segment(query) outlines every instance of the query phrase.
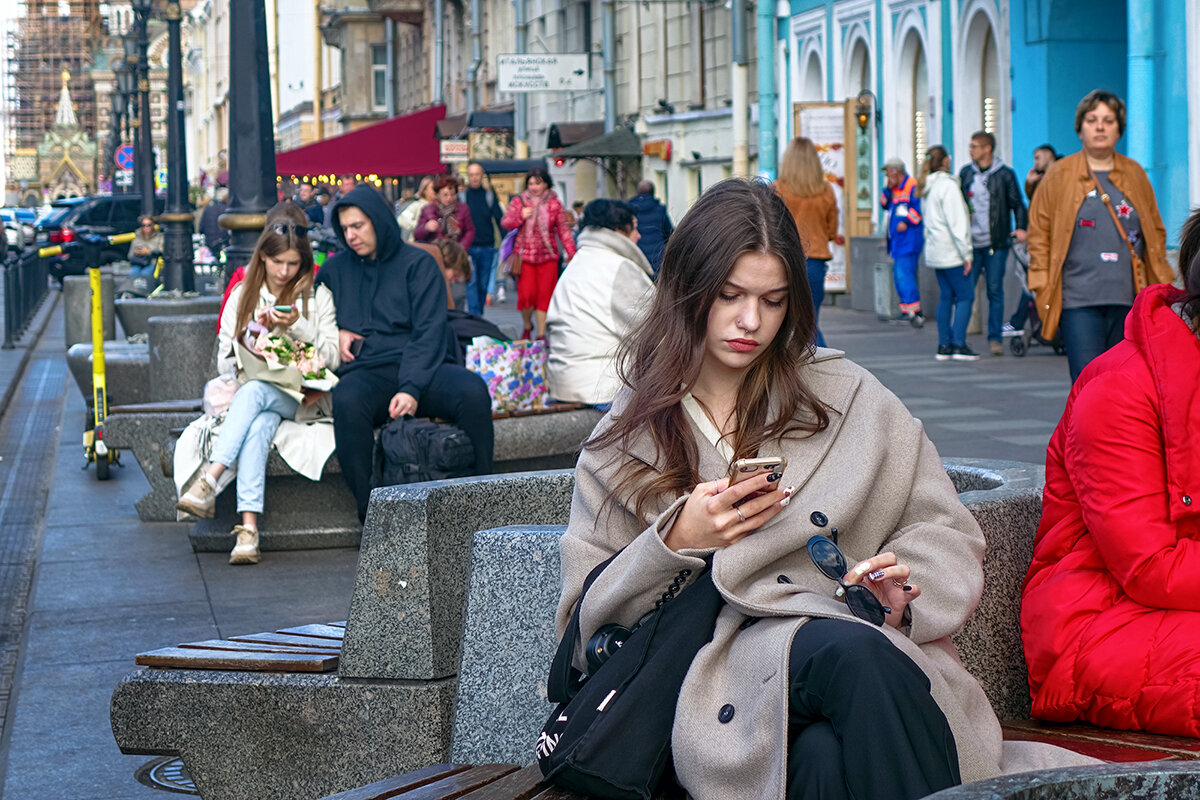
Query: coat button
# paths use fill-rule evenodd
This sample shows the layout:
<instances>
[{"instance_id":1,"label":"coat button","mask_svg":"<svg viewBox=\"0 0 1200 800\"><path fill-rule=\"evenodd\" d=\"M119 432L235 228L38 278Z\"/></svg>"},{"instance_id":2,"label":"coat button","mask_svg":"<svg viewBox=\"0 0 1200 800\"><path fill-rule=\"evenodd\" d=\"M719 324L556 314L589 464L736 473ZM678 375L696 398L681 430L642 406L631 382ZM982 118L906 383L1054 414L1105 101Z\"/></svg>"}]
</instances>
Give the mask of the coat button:
<instances>
[{"instance_id":1,"label":"coat button","mask_svg":"<svg viewBox=\"0 0 1200 800\"><path fill-rule=\"evenodd\" d=\"M777 578L777 582L780 584L792 584L792 580L785 575L779 575Z\"/></svg>"},{"instance_id":2,"label":"coat button","mask_svg":"<svg viewBox=\"0 0 1200 800\"><path fill-rule=\"evenodd\" d=\"M730 722L733 719L735 712L734 706L730 704L726 704L719 710L718 717L718 721L723 724Z\"/></svg>"},{"instance_id":3,"label":"coat button","mask_svg":"<svg viewBox=\"0 0 1200 800\"><path fill-rule=\"evenodd\" d=\"M1192 502L1190 495L1183 495L1181 499L1183 504L1186 506L1190 506Z\"/></svg>"},{"instance_id":4,"label":"coat button","mask_svg":"<svg viewBox=\"0 0 1200 800\"><path fill-rule=\"evenodd\" d=\"M819 511L814 511L810 516L810 522L817 527L825 527L828 523L828 517L823 513Z\"/></svg>"}]
</instances>

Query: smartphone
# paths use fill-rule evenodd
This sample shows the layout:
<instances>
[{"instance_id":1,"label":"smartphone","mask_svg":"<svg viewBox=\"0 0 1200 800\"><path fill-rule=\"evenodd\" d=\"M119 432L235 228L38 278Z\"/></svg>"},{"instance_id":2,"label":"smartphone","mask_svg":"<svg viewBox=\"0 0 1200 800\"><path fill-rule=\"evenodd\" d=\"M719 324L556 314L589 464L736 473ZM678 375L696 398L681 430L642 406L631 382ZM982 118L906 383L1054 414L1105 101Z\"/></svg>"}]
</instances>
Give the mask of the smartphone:
<instances>
[{"instance_id":1,"label":"smartphone","mask_svg":"<svg viewBox=\"0 0 1200 800\"><path fill-rule=\"evenodd\" d=\"M739 459L733 462L730 469L730 487L761 474L777 473L782 475L787 465L787 457L779 456L747 459ZM774 486L769 489L751 494L745 500L760 496L768 491L774 491Z\"/></svg>"},{"instance_id":2,"label":"smartphone","mask_svg":"<svg viewBox=\"0 0 1200 800\"><path fill-rule=\"evenodd\" d=\"M358 357L363 345L363 339L354 339L349 346L349 351L353 357L358 358Z\"/></svg>"},{"instance_id":3,"label":"smartphone","mask_svg":"<svg viewBox=\"0 0 1200 800\"><path fill-rule=\"evenodd\" d=\"M272 308L277 312L281 314L290 314L293 309L293 305L276 305Z\"/></svg>"}]
</instances>

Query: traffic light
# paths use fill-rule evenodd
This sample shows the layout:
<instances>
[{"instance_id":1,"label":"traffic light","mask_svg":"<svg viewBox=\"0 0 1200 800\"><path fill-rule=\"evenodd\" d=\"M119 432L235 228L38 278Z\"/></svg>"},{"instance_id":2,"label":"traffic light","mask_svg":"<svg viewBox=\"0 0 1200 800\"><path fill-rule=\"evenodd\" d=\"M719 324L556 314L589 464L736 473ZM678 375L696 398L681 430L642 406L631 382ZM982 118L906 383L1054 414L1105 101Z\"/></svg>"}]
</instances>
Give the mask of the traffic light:
<instances>
[{"instance_id":1,"label":"traffic light","mask_svg":"<svg viewBox=\"0 0 1200 800\"><path fill-rule=\"evenodd\" d=\"M565 163L565 159L561 157L556 157L554 160L554 165L559 168L563 167Z\"/></svg>"}]
</instances>

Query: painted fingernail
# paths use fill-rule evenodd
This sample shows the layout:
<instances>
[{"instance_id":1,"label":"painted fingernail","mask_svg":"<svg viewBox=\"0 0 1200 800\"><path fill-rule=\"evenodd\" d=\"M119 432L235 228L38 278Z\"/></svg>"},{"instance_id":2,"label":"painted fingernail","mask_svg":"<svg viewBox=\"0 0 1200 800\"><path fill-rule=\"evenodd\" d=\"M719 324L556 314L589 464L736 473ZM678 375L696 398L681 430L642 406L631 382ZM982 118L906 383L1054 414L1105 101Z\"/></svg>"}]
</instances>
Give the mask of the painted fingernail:
<instances>
[{"instance_id":1,"label":"painted fingernail","mask_svg":"<svg viewBox=\"0 0 1200 800\"><path fill-rule=\"evenodd\" d=\"M857 565L854 569L855 573L860 576L865 574L870 570L870 566L866 561Z\"/></svg>"},{"instance_id":2,"label":"painted fingernail","mask_svg":"<svg viewBox=\"0 0 1200 800\"><path fill-rule=\"evenodd\" d=\"M882 569L880 569L872 572L867 575L868 579L874 581L878 581L885 577L886 572Z\"/></svg>"},{"instance_id":3,"label":"painted fingernail","mask_svg":"<svg viewBox=\"0 0 1200 800\"><path fill-rule=\"evenodd\" d=\"M775 482L779 480L782 476L782 474L777 472L772 472L767 478L768 482Z\"/></svg>"},{"instance_id":4,"label":"painted fingernail","mask_svg":"<svg viewBox=\"0 0 1200 800\"><path fill-rule=\"evenodd\" d=\"M845 589L839 585L835 591L835 597L840 598L845 594Z\"/></svg>"},{"instance_id":5,"label":"painted fingernail","mask_svg":"<svg viewBox=\"0 0 1200 800\"><path fill-rule=\"evenodd\" d=\"M786 495L780 502L780 507L787 507L790 502L790 496Z\"/></svg>"},{"instance_id":6,"label":"painted fingernail","mask_svg":"<svg viewBox=\"0 0 1200 800\"><path fill-rule=\"evenodd\" d=\"M910 592L914 589L913 588L912 586L907 584L903 586L903 591Z\"/></svg>"}]
</instances>

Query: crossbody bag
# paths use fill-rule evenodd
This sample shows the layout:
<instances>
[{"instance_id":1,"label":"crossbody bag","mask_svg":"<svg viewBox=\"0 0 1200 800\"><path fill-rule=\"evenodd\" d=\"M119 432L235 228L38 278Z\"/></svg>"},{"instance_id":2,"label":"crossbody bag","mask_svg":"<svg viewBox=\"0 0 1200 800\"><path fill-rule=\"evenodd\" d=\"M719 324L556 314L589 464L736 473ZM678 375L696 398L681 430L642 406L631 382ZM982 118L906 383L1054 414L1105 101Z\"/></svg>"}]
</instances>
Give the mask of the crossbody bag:
<instances>
[{"instance_id":1,"label":"crossbody bag","mask_svg":"<svg viewBox=\"0 0 1200 800\"><path fill-rule=\"evenodd\" d=\"M1089 174L1121 237L1129 250L1135 281L1135 287L1138 292L1148 285L1148 275L1144 260L1137 253L1120 219L1111 202L1111 198L1100 183L1093 170L1089 167Z\"/></svg>"}]
</instances>

